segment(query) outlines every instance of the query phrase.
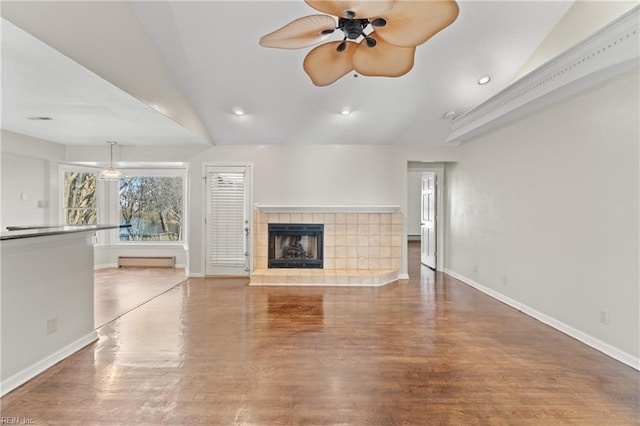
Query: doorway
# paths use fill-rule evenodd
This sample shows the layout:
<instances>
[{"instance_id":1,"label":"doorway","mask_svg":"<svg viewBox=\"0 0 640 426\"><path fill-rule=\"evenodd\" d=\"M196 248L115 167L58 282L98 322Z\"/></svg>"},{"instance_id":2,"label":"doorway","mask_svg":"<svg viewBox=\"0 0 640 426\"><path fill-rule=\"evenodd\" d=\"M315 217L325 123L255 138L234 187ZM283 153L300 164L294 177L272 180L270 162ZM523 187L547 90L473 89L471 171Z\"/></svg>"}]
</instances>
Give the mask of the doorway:
<instances>
[{"instance_id":1,"label":"doorway","mask_svg":"<svg viewBox=\"0 0 640 426\"><path fill-rule=\"evenodd\" d=\"M426 172L422 174L421 185L421 221L420 226L421 234L421 263L430 268L435 270L437 265L436 258L437 253L436 246L437 241L436 232L436 189L437 177L435 172Z\"/></svg>"},{"instance_id":2,"label":"doorway","mask_svg":"<svg viewBox=\"0 0 640 426\"><path fill-rule=\"evenodd\" d=\"M444 172L445 162L426 162L408 161L407 173L407 237L412 244L420 246L420 263L428 266L433 269L438 270L444 269L444 213L444 183L445 177ZM433 181L429 190L429 183L423 184L423 175L432 176ZM423 187L430 195L423 197ZM425 212L424 219L429 219L423 221L423 209ZM423 242L427 243L423 248ZM425 255L423 260L423 250Z\"/></svg>"},{"instance_id":3,"label":"doorway","mask_svg":"<svg viewBox=\"0 0 640 426\"><path fill-rule=\"evenodd\" d=\"M205 165L206 194L205 231L206 235L205 262L205 274L209 276L248 276L251 269L251 236L252 232L251 209L251 165L233 166L225 166Z\"/></svg>"}]
</instances>

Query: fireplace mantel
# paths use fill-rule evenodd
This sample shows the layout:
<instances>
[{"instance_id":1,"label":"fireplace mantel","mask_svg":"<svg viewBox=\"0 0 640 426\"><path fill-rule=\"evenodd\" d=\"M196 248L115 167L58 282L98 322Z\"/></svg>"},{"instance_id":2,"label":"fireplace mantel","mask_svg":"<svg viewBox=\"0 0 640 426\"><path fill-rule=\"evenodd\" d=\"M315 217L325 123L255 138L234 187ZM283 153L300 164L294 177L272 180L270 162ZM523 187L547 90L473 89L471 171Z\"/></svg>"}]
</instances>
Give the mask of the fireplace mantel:
<instances>
[{"instance_id":1,"label":"fireplace mantel","mask_svg":"<svg viewBox=\"0 0 640 426\"><path fill-rule=\"evenodd\" d=\"M319 206L283 205L265 205L255 204L255 210L261 213L399 213L401 210L401 206L395 205L387 205L343 206Z\"/></svg>"}]
</instances>

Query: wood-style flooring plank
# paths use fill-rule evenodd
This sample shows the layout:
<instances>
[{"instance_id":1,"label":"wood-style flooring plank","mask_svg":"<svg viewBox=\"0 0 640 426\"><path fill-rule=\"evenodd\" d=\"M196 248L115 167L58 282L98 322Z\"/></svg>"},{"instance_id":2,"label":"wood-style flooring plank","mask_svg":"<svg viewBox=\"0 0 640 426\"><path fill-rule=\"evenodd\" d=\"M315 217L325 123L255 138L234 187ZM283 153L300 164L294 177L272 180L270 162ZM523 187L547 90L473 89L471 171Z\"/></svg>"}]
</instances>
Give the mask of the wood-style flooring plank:
<instances>
[{"instance_id":1,"label":"wood-style flooring plank","mask_svg":"<svg viewBox=\"0 0 640 426\"><path fill-rule=\"evenodd\" d=\"M411 279L378 288L250 287L244 279L191 279L99 329L100 340L65 360L1 399L2 415L32 418L36 424L257 425L604 425L640 425L640 373L523 314L451 278L419 266L416 246L411 244Z\"/></svg>"},{"instance_id":2,"label":"wood-style flooring plank","mask_svg":"<svg viewBox=\"0 0 640 426\"><path fill-rule=\"evenodd\" d=\"M94 285L95 297L95 327L97 328L141 305L178 284L186 280L184 268L152 268L133 267L129 268L106 268L95 271Z\"/></svg>"}]
</instances>

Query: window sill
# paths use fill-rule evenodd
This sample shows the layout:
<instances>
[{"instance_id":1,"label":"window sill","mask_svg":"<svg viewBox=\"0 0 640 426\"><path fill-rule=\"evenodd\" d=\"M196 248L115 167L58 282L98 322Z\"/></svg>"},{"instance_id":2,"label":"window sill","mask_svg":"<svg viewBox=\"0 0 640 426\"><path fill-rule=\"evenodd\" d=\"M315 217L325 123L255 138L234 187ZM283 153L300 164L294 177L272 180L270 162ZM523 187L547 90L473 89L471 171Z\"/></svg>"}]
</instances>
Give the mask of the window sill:
<instances>
[{"instance_id":1,"label":"window sill","mask_svg":"<svg viewBox=\"0 0 640 426\"><path fill-rule=\"evenodd\" d=\"M129 248L133 249L140 248L138 249L153 248L181 248L188 251L188 245L181 242L116 242L118 243L104 244L99 244L94 246L97 248Z\"/></svg>"}]
</instances>

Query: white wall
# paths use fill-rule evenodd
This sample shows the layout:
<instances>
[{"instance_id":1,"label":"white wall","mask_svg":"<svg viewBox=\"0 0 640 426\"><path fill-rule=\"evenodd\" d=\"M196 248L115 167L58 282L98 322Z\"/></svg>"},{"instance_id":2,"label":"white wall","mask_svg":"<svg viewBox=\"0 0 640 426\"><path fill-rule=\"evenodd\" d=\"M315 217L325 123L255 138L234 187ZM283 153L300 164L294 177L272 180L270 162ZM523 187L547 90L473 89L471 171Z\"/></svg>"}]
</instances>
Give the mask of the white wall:
<instances>
[{"instance_id":1,"label":"white wall","mask_svg":"<svg viewBox=\"0 0 640 426\"><path fill-rule=\"evenodd\" d=\"M253 146L186 147L162 147L120 146L115 157L117 162L153 162L180 161L190 163L188 252L184 258L192 275L203 274L203 188L202 169L204 163L253 163L254 183L254 203L266 205L365 206L378 205L400 205L406 221L407 203L407 165L408 161L427 162L457 161L458 146L375 146L371 145L283 146ZM2 157L17 153L26 157L50 159L49 168L53 174L49 176L50 210L58 211L57 168L60 162L105 162L109 156L103 146L63 146L3 131ZM96 250L96 265L112 265L117 253L112 250ZM2 170L2 181L12 182L17 174ZM2 210L13 216L12 205L7 204ZM404 266L401 273L406 273L406 245L403 249ZM154 248L148 255L159 254ZM177 263L182 263L179 255Z\"/></svg>"},{"instance_id":2,"label":"white wall","mask_svg":"<svg viewBox=\"0 0 640 426\"><path fill-rule=\"evenodd\" d=\"M637 68L603 84L461 146L460 162L446 167L448 221L446 225L446 268L454 274L558 327L627 363L640 367L639 184L639 76ZM599 321L603 309L610 314L608 326Z\"/></svg>"},{"instance_id":3,"label":"white wall","mask_svg":"<svg viewBox=\"0 0 640 426\"><path fill-rule=\"evenodd\" d=\"M258 146L245 146L218 146L206 149L198 148L160 147L151 149L142 147L121 147L118 157L118 161L190 161L189 228L189 273L196 276L203 273L203 189L202 169L204 163L252 163L254 178L254 203L265 205L340 206L400 205L406 220L407 202L407 161L456 161L458 157L458 147L348 145L304 146ZM99 154L97 148L68 146L67 161L94 161ZM406 273L406 249L405 245L403 273Z\"/></svg>"},{"instance_id":4,"label":"white wall","mask_svg":"<svg viewBox=\"0 0 640 426\"><path fill-rule=\"evenodd\" d=\"M16 226L42 224L48 224L48 209L43 203L48 202L48 161L37 159L32 159L9 155L2 155L2 171L7 175L12 175L12 179L2 179L2 202L3 210L0 222L1 229L5 230L6 226Z\"/></svg>"},{"instance_id":5,"label":"white wall","mask_svg":"<svg viewBox=\"0 0 640 426\"><path fill-rule=\"evenodd\" d=\"M192 163L190 257L192 262L200 261L204 255L202 251L202 189L201 168L196 163L223 161L251 161L254 165L254 203L269 205L363 206L380 205L400 205L406 221L407 201L407 161L412 159L430 161L455 161L457 157L457 147L417 147L333 145L326 146L216 147L198 156ZM406 274L406 244L403 248L403 267L400 274ZM191 272L202 270L202 266L191 263ZM404 235L406 241L406 229Z\"/></svg>"},{"instance_id":6,"label":"white wall","mask_svg":"<svg viewBox=\"0 0 640 426\"><path fill-rule=\"evenodd\" d=\"M407 178L408 180L408 192L407 215L407 232L408 236L420 236L421 232L421 207L422 185L422 176L423 172L419 170L413 170L409 169Z\"/></svg>"},{"instance_id":7,"label":"white wall","mask_svg":"<svg viewBox=\"0 0 640 426\"><path fill-rule=\"evenodd\" d=\"M57 199L51 195L56 189L56 181L50 177L57 175L57 161L63 160L65 153L65 148L61 145L2 130L1 136L1 169L0 177L1 185L0 228L4 231L6 226L43 225L55 223L57 216ZM23 194L27 199L23 200Z\"/></svg>"}]
</instances>

